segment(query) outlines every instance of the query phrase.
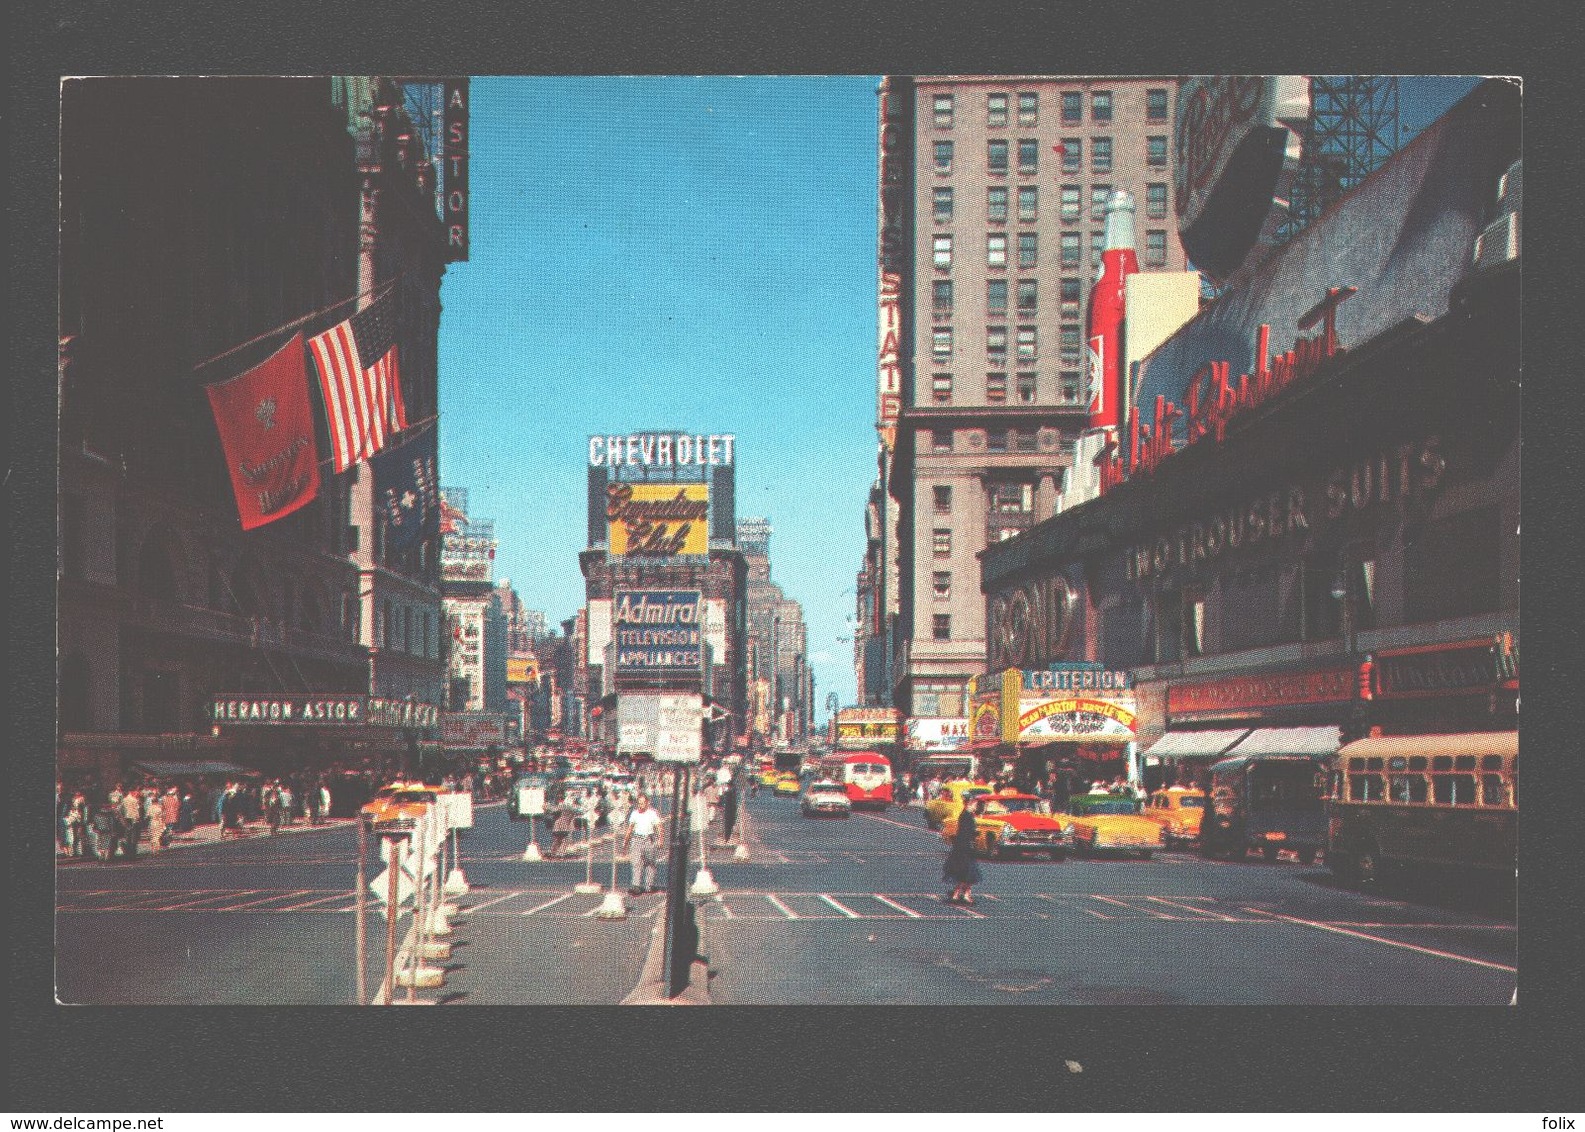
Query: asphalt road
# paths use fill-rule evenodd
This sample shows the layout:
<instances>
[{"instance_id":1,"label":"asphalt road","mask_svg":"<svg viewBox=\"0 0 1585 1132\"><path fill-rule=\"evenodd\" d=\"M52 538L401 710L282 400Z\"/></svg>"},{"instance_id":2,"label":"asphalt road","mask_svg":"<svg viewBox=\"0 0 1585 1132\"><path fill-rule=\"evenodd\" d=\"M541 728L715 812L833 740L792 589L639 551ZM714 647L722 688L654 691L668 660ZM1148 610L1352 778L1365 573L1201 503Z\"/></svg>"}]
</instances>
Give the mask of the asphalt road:
<instances>
[{"instance_id":1,"label":"asphalt road","mask_svg":"<svg viewBox=\"0 0 1585 1132\"><path fill-rule=\"evenodd\" d=\"M762 794L749 803L753 860L712 865L722 895L702 909L715 1004L814 1004L1508 1004L1515 990L1516 926L1501 910L1362 894L1337 887L1322 865L1304 866L1286 854L1276 863L1209 861L1190 851L1160 853L1151 861L1086 859L985 862L973 909L944 904L940 874L946 843L925 828L918 806L835 819L804 819L795 800Z\"/></svg>"},{"instance_id":2,"label":"asphalt road","mask_svg":"<svg viewBox=\"0 0 1585 1132\"><path fill-rule=\"evenodd\" d=\"M707 862L722 892L699 907L715 1004L1507 1004L1516 986L1516 928L1505 908L1345 891L1318 864L1204 861L1192 852L1166 852L1152 859L986 862L973 909L944 904L940 871L946 847L915 806L822 821L802 817L796 800L763 793L747 803L749 860L712 848ZM57 870L57 998L86 1004L349 1005L357 1001L354 956L356 837L350 825L174 850L133 862L64 864ZM443 985L420 996L448 1005L615 1005L637 986L663 896L625 897L631 915L616 922L595 917L603 895L574 892L579 881L611 882L612 841L597 837L594 859L523 862L528 830L497 805L475 808L476 826L460 837L469 892L461 898ZM377 993L383 971L385 922L370 900L366 992ZM617 880L624 893L630 878L624 861Z\"/></svg>"},{"instance_id":3,"label":"asphalt road","mask_svg":"<svg viewBox=\"0 0 1585 1132\"><path fill-rule=\"evenodd\" d=\"M129 861L64 863L57 869L56 996L62 1003L120 1005L356 1005L356 830L349 825L179 848ZM603 896L573 893L589 871L587 859L523 862L529 826L508 820L502 804L475 807L475 827L461 834L462 867L471 891L457 899L450 959L430 963L445 970L444 984L419 996L439 1003L616 1005L637 986L662 896L653 894L629 901L630 917L614 922L594 917ZM372 999L382 986L386 923L371 895L367 910L366 991ZM596 880L610 885L610 839L596 841ZM383 868L372 846L365 874L370 880ZM398 942L407 936L413 919L406 913L398 921Z\"/></svg>"}]
</instances>

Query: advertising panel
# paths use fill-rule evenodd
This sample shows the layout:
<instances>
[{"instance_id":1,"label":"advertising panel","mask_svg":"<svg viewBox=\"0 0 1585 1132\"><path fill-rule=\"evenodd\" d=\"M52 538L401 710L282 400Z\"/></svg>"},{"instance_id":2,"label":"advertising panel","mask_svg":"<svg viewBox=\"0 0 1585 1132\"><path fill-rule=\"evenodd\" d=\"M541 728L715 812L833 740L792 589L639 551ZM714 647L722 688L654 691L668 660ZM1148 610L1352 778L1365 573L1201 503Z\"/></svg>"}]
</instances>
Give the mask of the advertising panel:
<instances>
[{"instance_id":1,"label":"advertising panel","mask_svg":"<svg viewBox=\"0 0 1585 1132\"><path fill-rule=\"evenodd\" d=\"M1020 697L1018 715L1005 739L1010 742L1100 741L1127 742L1134 739L1136 713L1133 693L1112 693L1101 696L1080 695L1051 698Z\"/></svg>"},{"instance_id":2,"label":"advertising panel","mask_svg":"<svg viewBox=\"0 0 1585 1132\"><path fill-rule=\"evenodd\" d=\"M475 749L504 745L508 740L508 716L500 713L475 712L471 713L444 713L441 717L441 736L444 747L455 749Z\"/></svg>"},{"instance_id":3,"label":"advertising panel","mask_svg":"<svg viewBox=\"0 0 1585 1132\"><path fill-rule=\"evenodd\" d=\"M896 709L884 708L843 708L838 711L835 718L835 745L839 748L865 748L880 744L894 744L900 741L902 730L901 714Z\"/></svg>"},{"instance_id":4,"label":"advertising panel","mask_svg":"<svg viewBox=\"0 0 1585 1132\"><path fill-rule=\"evenodd\" d=\"M349 727L366 726L423 729L435 726L439 719L438 709L433 705L411 700L396 700L358 694L342 695L265 695L244 693L215 695L209 707L209 717L215 725L278 726L320 726Z\"/></svg>"},{"instance_id":5,"label":"advertising panel","mask_svg":"<svg viewBox=\"0 0 1585 1132\"><path fill-rule=\"evenodd\" d=\"M699 674L703 663L702 615L703 609L702 592L698 590L616 590L613 597L612 628L617 675Z\"/></svg>"},{"instance_id":6,"label":"advertising panel","mask_svg":"<svg viewBox=\"0 0 1585 1132\"><path fill-rule=\"evenodd\" d=\"M507 674L506 678L508 684L534 684L538 682L539 676L537 658L522 658L508 657L507 662Z\"/></svg>"},{"instance_id":7,"label":"advertising panel","mask_svg":"<svg viewBox=\"0 0 1585 1132\"><path fill-rule=\"evenodd\" d=\"M906 727L906 747L911 750L924 751L950 751L968 746L970 721L968 717L926 717L908 719Z\"/></svg>"},{"instance_id":8,"label":"advertising panel","mask_svg":"<svg viewBox=\"0 0 1585 1132\"><path fill-rule=\"evenodd\" d=\"M908 171L911 165L913 99L911 81L886 78L880 87L878 108L879 180L877 231L878 319L877 429L887 450L894 448L896 428L901 406L903 321L901 303L903 274L909 266L908 216L909 212Z\"/></svg>"},{"instance_id":9,"label":"advertising panel","mask_svg":"<svg viewBox=\"0 0 1585 1132\"><path fill-rule=\"evenodd\" d=\"M624 556L664 558L685 555L706 556L708 552L709 485L702 483L639 483L618 482L607 485L608 553L614 557Z\"/></svg>"}]
</instances>

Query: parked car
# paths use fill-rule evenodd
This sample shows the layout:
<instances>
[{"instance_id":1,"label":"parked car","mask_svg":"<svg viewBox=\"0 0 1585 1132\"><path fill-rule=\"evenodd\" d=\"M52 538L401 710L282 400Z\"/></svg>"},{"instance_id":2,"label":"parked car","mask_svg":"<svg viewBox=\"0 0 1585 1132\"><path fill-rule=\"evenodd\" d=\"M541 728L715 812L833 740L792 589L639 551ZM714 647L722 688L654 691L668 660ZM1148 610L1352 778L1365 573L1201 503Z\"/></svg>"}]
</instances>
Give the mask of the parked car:
<instances>
[{"instance_id":1,"label":"parked car","mask_svg":"<svg viewBox=\"0 0 1585 1132\"><path fill-rule=\"evenodd\" d=\"M965 796L987 795L993 792L990 786L963 780L944 783L940 795L925 804L925 818L927 826L932 829L941 829L945 820L961 810Z\"/></svg>"},{"instance_id":2,"label":"parked car","mask_svg":"<svg viewBox=\"0 0 1585 1132\"><path fill-rule=\"evenodd\" d=\"M969 794L976 806L976 851L990 857L1016 856L1031 853L1044 853L1054 860L1063 860L1071 841L1065 821L1051 813L1047 802L1035 795L1013 792L991 794ZM945 818L941 825L943 839L951 842L956 834L962 807Z\"/></svg>"},{"instance_id":3,"label":"parked car","mask_svg":"<svg viewBox=\"0 0 1585 1132\"><path fill-rule=\"evenodd\" d=\"M1200 837L1202 821L1206 805L1206 797L1203 791L1187 787L1174 786L1155 791L1147 797L1142 814L1162 826L1164 843L1168 846L1197 842Z\"/></svg>"},{"instance_id":4,"label":"parked car","mask_svg":"<svg viewBox=\"0 0 1585 1132\"><path fill-rule=\"evenodd\" d=\"M1138 856L1147 860L1164 845L1162 825L1142 815L1141 801L1127 796L1108 794L1088 794L1070 798L1068 805L1069 825L1074 851L1088 854L1113 853Z\"/></svg>"},{"instance_id":5,"label":"parked car","mask_svg":"<svg viewBox=\"0 0 1585 1132\"><path fill-rule=\"evenodd\" d=\"M850 817L852 809L851 802L843 785L829 780L817 780L809 785L803 795L801 806L804 816L809 817L829 816Z\"/></svg>"}]
</instances>

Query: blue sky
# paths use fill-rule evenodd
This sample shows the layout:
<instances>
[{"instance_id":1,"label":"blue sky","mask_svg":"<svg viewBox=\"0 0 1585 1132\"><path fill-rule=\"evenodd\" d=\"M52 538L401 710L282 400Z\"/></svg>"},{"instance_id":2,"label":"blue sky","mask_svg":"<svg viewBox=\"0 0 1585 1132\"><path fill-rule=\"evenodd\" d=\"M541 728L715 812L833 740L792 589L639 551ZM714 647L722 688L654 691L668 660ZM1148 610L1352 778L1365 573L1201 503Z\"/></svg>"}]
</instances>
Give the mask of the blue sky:
<instances>
[{"instance_id":1,"label":"blue sky","mask_svg":"<svg viewBox=\"0 0 1585 1132\"><path fill-rule=\"evenodd\" d=\"M583 603L577 556L585 542L586 436L658 428L738 435L738 515L770 518L773 578L805 607L820 714L828 691L851 703L855 689L847 624L863 549L862 506L874 476L876 77L479 77L472 81L470 261L450 266L443 283L440 352L442 484L469 489L471 514L497 523L497 577L509 577L525 602L559 622ZM1474 79L1404 79L1400 93L1404 141L1469 89Z\"/></svg>"},{"instance_id":2,"label":"blue sky","mask_svg":"<svg viewBox=\"0 0 1585 1132\"><path fill-rule=\"evenodd\" d=\"M560 620L584 601L576 554L585 546L586 437L655 427L737 435L738 515L770 518L773 579L804 606L819 702L833 689L848 703L855 689L846 621L863 549L862 506L875 476L875 78L549 78L472 80L470 261L450 266L443 285L440 351L441 483L468 489L471 514L496 523L498 577L509 577L526 604Z\"/></svg>"}]
</instances>

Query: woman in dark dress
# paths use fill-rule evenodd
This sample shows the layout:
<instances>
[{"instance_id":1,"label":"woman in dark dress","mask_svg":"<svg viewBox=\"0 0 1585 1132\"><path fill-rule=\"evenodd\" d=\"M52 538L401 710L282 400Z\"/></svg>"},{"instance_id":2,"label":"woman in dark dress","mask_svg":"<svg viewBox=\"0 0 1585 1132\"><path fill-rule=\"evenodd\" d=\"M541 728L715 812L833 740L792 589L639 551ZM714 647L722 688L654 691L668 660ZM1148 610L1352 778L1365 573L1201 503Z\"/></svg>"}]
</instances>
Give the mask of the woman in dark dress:
<instances>
[{"instance_id":1,"label":"woman in dark dress","mask_svg":"<svg viewBox=\"0 0 1585 1132\"><path fill-rule=\"evenodd\" d=\"M982 876L974 851L977 825L973 811L966 804L958 816L957 826L950 851L944 864L943 879L952 883L955 887L946 899L948 903L972 905L972 887L981 882Z\"/></svg>"}]
</instances>

